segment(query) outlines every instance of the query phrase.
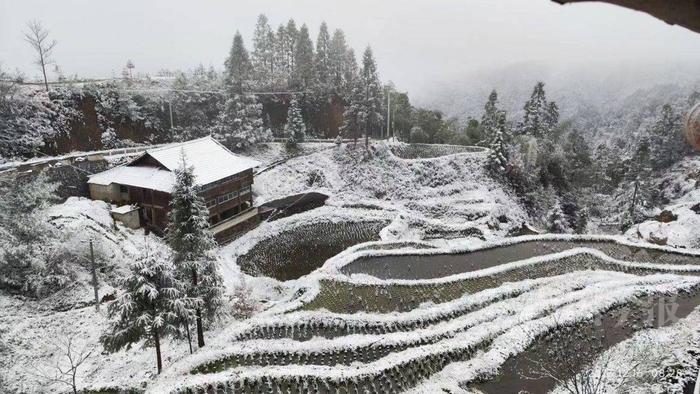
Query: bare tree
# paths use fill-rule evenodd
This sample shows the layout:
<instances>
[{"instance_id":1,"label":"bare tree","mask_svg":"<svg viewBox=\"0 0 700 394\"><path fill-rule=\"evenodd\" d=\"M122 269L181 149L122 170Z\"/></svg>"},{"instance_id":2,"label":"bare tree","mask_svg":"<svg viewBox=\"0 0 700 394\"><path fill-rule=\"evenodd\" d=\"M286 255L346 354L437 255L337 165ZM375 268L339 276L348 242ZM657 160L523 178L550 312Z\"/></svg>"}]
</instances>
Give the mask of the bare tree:
<instances>
[{"instance_id":1,"label":"bare tree","mask_svg":"<svg viewBox=\"0 0 700 394\"><path fill-rule=\"evenodd\" d=\"M94 351L94 347L83 347L77 350L74 341L75 335L72 335L67 337L63 337L57 340L55 347L56 351L63 357L52 364L34 368L34 372L30 373L44 384L52 385L53 384L69 386L74 394L78 394L77 382L76 381L79 373L79 369L92 355ZM68 362L66 366L62 359L66 359Z\"/></svg>"},{"instance_id":2,"label":"bare tree","mask_svg":"<svg viewBox=\"0 0 700 394\"><path fill-rule=\"evenodd\" d=\"M129 78L133 79L133 70L135 67L134 63L133 62L131 59L129 59L126 64L126 68L128 69L129 77Z\"/></svg>"},{"instance_id":3,"label":"bare tree","mask_svg":"<svg viewBox=\"0 0 700 394\"><path fill-rule=\"evenodd\" d=\"M39 66L43 74L44 81L46 90L48 91L48 83L46 71L46 66L50 64L54 64L52 57L52 53L58 41L48 39L49 31L43 28L43 27L39 21L34 20L27 23L28 31L24 32L25 41L27 41L37 53L37 57L35 60L35 64Z\"/></svg>"}]
</instances>

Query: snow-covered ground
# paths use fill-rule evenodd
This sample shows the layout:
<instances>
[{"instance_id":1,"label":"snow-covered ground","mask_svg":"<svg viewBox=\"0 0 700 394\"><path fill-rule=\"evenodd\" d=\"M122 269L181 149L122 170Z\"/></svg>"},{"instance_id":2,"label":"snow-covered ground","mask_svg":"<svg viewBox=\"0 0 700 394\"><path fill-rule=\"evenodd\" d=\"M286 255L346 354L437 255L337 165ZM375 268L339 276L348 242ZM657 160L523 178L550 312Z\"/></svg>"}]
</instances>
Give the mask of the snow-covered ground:
<instances>
[{"instance_id":1,"label":"snow-covered ground","mask_svg":"<svg viewBox=\"0 0 700 394\"><path fill-rule=\"evenodd\" d=\"M8 392L58 392L59 386L46 385L38 376L58 363L65 368L67 360L56 348L61 339L74 338L75 348L97 349L78 374L79 388L132 388L157 394L229 382L270 387L280 383L299 386L301 392L334 387L355 387L382 392L410 390L423 393L464 391L463 383L495 375L508 358L525 350L537 335L567 324L574 324L645 295L671 294L698 289L700 265L617 260L596 249L576 248L437 279L408 281L383 280L363 274L343 275L342 267L360 257L405 254L463 253L495 245L506 245L531 238L503 239L528 217L513 198L483 171L484 152L457 153L430 159L402 159L391 153L391 144L375 141L370 151L325 143L306 143L298 156L288 157L281 144L270 143L249 154L269 166L256 177L254 188L256 204L295 194L315 191L329 195L326 206L265 223L219 250L221 271L227 291L228 309L245 300L257 313L243 323L231 316L206 333L207 346L190 355L186 343L167 341L163 344L164 372L156 377L154 351L137 347L103 355L98 336L107 328L104 305L98 313L89 303L93 294L86 264L75 262L79 280L71 287L39 302L0 294L0 383ZM250 276L241 271L239 259L261 243L273 241L285 232L325 223L360 223L369 221L386 223L374 242L356 245L330 259L306 276L284 282L261 276ZM75 197L47 209L46 219L69 236L70 249L86 250L90 238L95 240L96 254L103 267L100 271L100 294L118 293L119 279L135 256L145 248L163 247L161 239L112 224L108 204ZM697 328L700 312L696 311L673 327L643 331L610 350L617 371L629 362L630 350L658 344L669 350L649 352L649 366L638 382L646 382L653 377L653 364L666 365L672 357L684 358L687 350L697 348ZM364 289L366 297L380 299L394 290L436 291L435 299L407 311L338 313L319 307L307 309L303 307L333 286ZM675 225L680 226L672 244L695 245L688 239L681 239L695 223L690 203L679 198ZM499 276L506 278L474 291L462 290L456 298L439 299L438 289L481 279L490 280ZM603 240L596 237L546 236L531 239ZM570 264L573 268L562 273L546 269ZM652 252L669 253L671 248L654 246ZM609 237L604 239L640 247L620 238ZM611 373L608 384L616 385L620 377ZM596 261L618 268L599 270ZM696 252L686 251L683 258L696 259ZM592 262L582 269L573 262Z\"/></svg>"},{"instance_id":2,"label":"snow-covered ground","mask_svg":"<svg viewBox=\"0 0 700 394\"><path fill-rule=\"evenodd\" d=\"M700 248L700 192L700 157L692 156L686 158L672 168L664 178L657 181L663 196L670 200L670 204L663 209L670 212L677 217L670 221L664 222L657 220L650 220L633 226L625 233L628 237L671 246L686 248ZM660 215L662 210L658 209L656 213Z\"/></svg>"}]
</instances>

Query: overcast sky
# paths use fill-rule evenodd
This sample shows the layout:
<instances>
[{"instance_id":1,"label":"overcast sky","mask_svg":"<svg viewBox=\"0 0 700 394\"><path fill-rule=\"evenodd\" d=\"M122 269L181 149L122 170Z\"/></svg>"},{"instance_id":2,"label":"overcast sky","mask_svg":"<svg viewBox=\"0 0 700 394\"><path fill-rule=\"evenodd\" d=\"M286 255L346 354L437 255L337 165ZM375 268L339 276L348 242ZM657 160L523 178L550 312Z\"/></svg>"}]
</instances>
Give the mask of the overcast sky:
<instances>
[{"instance_id":1,"label":"overcast sky","mask_svg":"<svg viewBox=\"0 0 700 394\"><path fill-rule=\"evenodd\" d=\"M418 91L435 81L445 81L478 70L524 62L536 62L558 67L670 61L700 61L700 34L666 24L645 14L605 4L591 3L561 6L547 0L219 0L196 1L174 0L131 0L109 1L83 0L0 0L0 61L5 69L19 69L30 77L39 75L31 62L34 55L20 34L28 20L39 19L58 42L55 52L56 60L66 74L95 77L119 75L127 59L133 59L137 72L155 72L160 69L188 69L200 63L221 68L236 29L242 33L250 50L252 33L258 13L266 13L274 27L290 18L308 25L314 39L321 21L325 20L331 29L343 28L350 43L358 52L371 43L377 58L382 80L393 80L401 90Z\"/></svg>"}]
</instances>

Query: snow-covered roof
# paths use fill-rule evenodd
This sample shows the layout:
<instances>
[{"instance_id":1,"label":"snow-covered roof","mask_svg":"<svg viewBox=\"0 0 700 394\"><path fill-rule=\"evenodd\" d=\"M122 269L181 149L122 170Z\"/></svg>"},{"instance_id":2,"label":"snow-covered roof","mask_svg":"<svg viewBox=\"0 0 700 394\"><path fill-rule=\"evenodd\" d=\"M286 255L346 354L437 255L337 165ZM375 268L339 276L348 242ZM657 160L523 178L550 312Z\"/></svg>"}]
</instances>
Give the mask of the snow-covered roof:
<instances>
[{"instance_id":1,"label":"snow-covered roof","mask_svg":"<svg viewBox=\"0 0 700 394\"><path fill-rule=\"evenodd\" d=\"M260 162L252 159L234 154L210 136L178 144L147 150L143 155L126 165L116 167L101 173L90 176L88 183L102 185L119 184L156 190L171 193L174 183L174 170L181 166L181 154L184 153L188 166L194 167L195 183L202 186L253 168L259 166ZM135 164L138 160L146 155L150 156L162 165L166 169Z\"/></svg>"},{"instance_id":2,"label":"snow-covered roof","mask_svg":"<svg viewBox=\"0 0 700 394\"><path fill-rule=\"evenodd\" d=\"M123 205L123 206L112 208L111 211L112 213L123 214L131 212L138 209L139 208L133 205Z\"/></svg>"},{"instance_id":3,"label":"snow-covered roof","mask_svg":"<svg viewBox=\"0 0 700 394\"><path fill-rule=\"evenodd\" d=\"M170 146L147 150L146 154L151 156L169 170L173 171L181 166L181 155L183 151L187 164L194 167L195 182L201 186L253 168L258 166L262 163L252 159L234 154L210 136Z\"/></svg>"},{"instance_id":4,"label":"snow-covered roof","mask_svg":"<svg viewBox=\"0 0 700 394\"><path fill-rule=\"evenodd\" d=\"M89 178L88 183L92 184L103 185L117 184L144 188L161 191L169 193L172 191L174 183L174 175L172 172L155 167L141 166L134 166L122 165L97 174L91 175Z\"/></svg>"}]
</instances>

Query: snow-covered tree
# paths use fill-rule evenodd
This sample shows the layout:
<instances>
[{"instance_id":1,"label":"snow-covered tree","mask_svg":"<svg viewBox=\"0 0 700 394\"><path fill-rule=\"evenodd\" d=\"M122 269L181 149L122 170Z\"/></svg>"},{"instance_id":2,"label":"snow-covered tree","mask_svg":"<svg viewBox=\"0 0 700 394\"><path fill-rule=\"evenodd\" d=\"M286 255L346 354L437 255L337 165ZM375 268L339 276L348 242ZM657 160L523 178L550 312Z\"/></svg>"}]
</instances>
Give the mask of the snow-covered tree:
<instances>
[{"instance_id":1,"label":"snow-covered tree","mask_svg":"<svg viewBox=\"0 0 700 394\"><path fill-rule=\"evenodd\" d=\"M218 74L212 70L208 71L200 65L188 73L181 72L177 73L172 85L173 90L169 104L173 108L174 126L171 131L173 139L177 141L185 141L209 135L217 127L217 120L222 110L226 98L215 92L221 88L221 82Z\"/></svg>"},{"instance_id":2,"label":"snow-covered tree","mask_svg":"<svg viewBox=\"0 0 700 394\"><path fill-rule=\"evenodd\" d=\"M104 131L102 132L101 136L101 140L102 148L107 149L112 149L120 147L120 141L117 136L115 131L113 127L109 127Z\"/></svg>"},{"instance_id":3,"label":"snow-covered tree","mask_svg":"<svg viewBox=\"0 0 700 394\"><path fill-rule=\"evenodd\" d=\"M362 110L363 120L368 126L367 134L373 134L374 129L380 127L383 118L381 113L382 101L382 86L378 74L377 66L373 54L371 47L368 46L365 50L362 61L362 68L360 72L360 88L364 90L364 98L362 101Z\"/></svg>"},{"instance_id":4,"label":"snow-covered tree","mask_svg":"<svg viewBox=\"0 0 700 394\"><path fill-rule=\"evenodd\" d=\"M287 140L286 145L288 149L296 148L297 144L304 141L306 134L306 126L298 102L296 98L292 98L288 109L287 118L287 122L285 126L285 136Z\"/></svg>"},{"instance_id":5,"label":"snow-covered tree","mask_svg":"<svg viewBox=\"0 0 700 394\"><path fill-rule=\"evenodd\" d=\"M260 14L258 18L253 37L253 48L251 60L254 71L254 78L259 86L264 89L274 87L275 65L275 53L276 37L269 24L268 19L264 14Z\"/></svg>"},{"instance_id":6,"label":"snow-covered tree","mask_svg":"<svg viewBox=\"0 0 700 394\"><path fill-rule=\"evenodd\" d=\"M572 231L570 227L566 216L562 209L561 204L557 201L547 215L547 227L549 232L556 233L571 233Z\"/></svg>"},{"instance_id":7,"label":"snow-covered tree","mask_svg":"<svg viewBox=\"0 0 700 394\"><path fill-rule=\"evenodd\" d=\"M262 105L258 103L257 98L253 95L245 93L249 87L247 81L250 74L251 66L246 49L243 44L242 37L237 32L231 52L226 64L226 69L227 96L223 111L219 118L219 124L213 133L214 137L229 147L244 148L257 142L269 140L272 132L263 128L262 113Z\"/></svg>"},{"instance_id":8,"label":"snow-covered tree","mask_svg":"<svg viewBox=\"0 0 700 394\"><path fill-rule=\"evenodd\" d=\"M222 279L217 270L217 261L213 251L216 243L209 229L209 212L195 182L195 178L192 167L187 166L186 159L183 154L181 165L175 172L175 183L170 204L169 221L166 233L166 241L173 251L173 259L178 278L182 281L186 294L190 297L201 301L195 312L198 347L204 346L203 329L203 317L209 322L216 318L222 304Z\"/></svg>"},{"instance_id":9,"label":"snow-covered tree","mask_svg":"<svg viewBox=\"0 0 700 394\"><path fill-rule=\"evenodd\" d=\"M236 32L230 52L225 64L225 79L229 94L241 94L248 89L248 85L251 75L252 67L248 53L240 33Z\"/></svg>"},{"instance_id":10,"label":"snow-covered tree","mask_svg":"<svg viewBox=\"0 0 700 394\"><path fill-rule=\"evenodd\" d=\"M344 134L357 140L358 136L363 132L365 133L366 145L368 145L368 139L374 128L379 126L383 118L381 113L382 109L382 87L378 77L376 63L373 56L371 48L367 47L363 55L362 67L357 76L353 78L351 96L347 98L348 104L346 105L343 117L343 125L341 129Z\"/></svg>"},{"instance_id":11,"label":"snow-covered tree","mask_svg":"<svg viewBox=\"0 0 700 394\"><path fill-rule=\"evenodd\" d=\"M547 102L544 86L544 82L537 82L534 88L530 98L526 103L524 107L524 117L522 122L519 127L520 133L537 137L547 136L554 128L557 124L559 119L559 114L557 106L554 102Z\"/></svg>"},{"instance_id":12,"label":"snow-covered tree","mask_svg":"<svg viewBox=\"0 0 700 394\"><path fill-rule=\"evenodd\" d=\"M311 86L314 76L314 61L313 44L309 36L309 32L306 24L303 24L300 29L298 35L295 48L295 67L292 80L292 89L298 89L305 90Z\"/></svg>"},{"instance_id":13,"label":"snow-covered tree","mask_svg":"<svg viewBox=\"0 0 700 394\"><path fill-rule=\"evenodd\" d=\"M656 168L664 168L668 167L681 159L688 150L683 132L682 123L682 117L676 113L671 105L666 104L662 106L661 111L656 120L648 132L650 143L650 154L651 164Z\"/></svg>"},{"instance_id":14,"label":"snow-covered tree","mask_svg":"<svg viewBox=\"0 0 700 394\"><path fill-rule=\"evenodd\" d=\"M54 64L53 55L53 51L58 41L49 39L49 31L43 27L39 21L35 20L27 23L27 30L24 34L25 41L33 48L36 53L36 58L34 63L41 69L44 81L46 91L49 91L46 69L48 65Z\"/></svg>"},{"instance_id":15,"label":"snow-covered tree","mask_svg":"<svg viewBox=\"0 0 700 394\"><path fill-rule=\"evenodd\" d=\"M181 290L181 285L176 276L174 267L168 254L158 249L150 248L131 267L131 273L124 284L125 290L108 309L110 317L114 319L110 330L102 335L100 339L105 349L111 353L145 340L145 346L154 346L156 352L157 372L162 371L161 339L178 334L179 326L182 316L192 316L195 308L201 307L201 300L190 298Z\"/></svg>"},{"instance_id":16,"label":"snow-covered tree","mask_svg":"<svg viewBox=\"0 0 700 394\"><path fill-rule=\"evenodd\" d=\"M72 275L64 265L51 239L57 235L40 212L56 199L57 184L49 181L48 176L41 172L35 179L28 176L0 180L0 288L12 292L18 292L37 297L52 293L68 283Z\"/></svg>"},{"instance_id":17,"label":"snow-covered tree","mask_svg":"<svg viewBox=\"0 0 700 394\"><path fill-rule=\"evenodd\" d=\"M353 138L355 145L358 139L365 127L363 120L363 90L357 78L353 78L352 83L353 87L350 94L346 99L347 101L343 115L343 122L340 131L345 138Z\"/></svg>"},{"instance_id":18,"label":"snow-covered tree","mask_svg":"<svg viewBox=\"0 0 700 394\"><path fill-rule=\"evenodd\" d=\"M496 124L491 126L491 140L489 144L490 152L487 158L487 167L493 174L502 175L506 172L508 161L508 148L506 144L507 134L506 116L504 111L498 111L495 115L495 119Z\"/></svg>"},{"instance_id":19,"label":"snow-covered tree","mask_svg":"<svg viewBox=\"0 0 700 394\"><path fill-rule=\"evenodd\" d=\"M484 112L482 116L480 126L482 127L484 136L488 141L492 141L495 133L498 127L499 119L498 98L497 93L494 89L490 94L486 103L484 107Z\"/></svg>"},{"instance_id":20,"label":"snow-covered tree","mask_svg":"<svg viewBox=\"0 0 700 394\"><path fill-rule=\"evenodd\" d=\"M213 136L229 148L233 147L241 149L257 143L270 140L272 136L270 130L264 129L262 118L262 106L257 100L256 96L251 94L236 94L226 100L223 113L219 125L215 130Z\"/></svg>"},{"instance_id":21,"label":"snow-covered tree","mask_svg":"<svg viewBox=\"0 0 700 394\"><path fill-rule=\"evenodd\" d=\"M351 89L351 83L357 70L357 66L353 52L347 45L344 32L340 29L336 29L333 34L330 45L328 49L329 71L330 82L334 93L339 95L344 98L348 97Z\"/></svg>"},{"instance_id":22,"label":"snow-covered tree","mask_svg":"<svg viewBox=\"0 0 700 394\"><path fill-rule=\"evenodd\" d=\"M295 56L297 40L299 34L297 26L293 19L290 19L286 25L283 24L279 26L276 36L275 61L279 74L279 79L284 82L285 86L288 86L294 73L295 67Z\"/></svg>"},{"instance_id":23,"label":"snow-covered tree","mask_svg":"<svg viewBox=\"0 0 700 394\"><path fill-rule=\"evenodd\" d=\"M135 66L134 62L130 59L126 61L126 66L125 66L128 71L129 75L129 78L133 78L133 70L135 67Z\"/></svg>"},{"instance_id":24,"label":"snow-covered tree","mask_svg":"<svg viewBox=\"0 0 700 394\"><path fill-rule=\"evenodd\" d=\"M325 85L329 83L331 70L331 40L326 22L324 20L321 24L316 42L316 55L314 59L314 71L317 83L320 85Z\"/></svg>"}]
</instances>

